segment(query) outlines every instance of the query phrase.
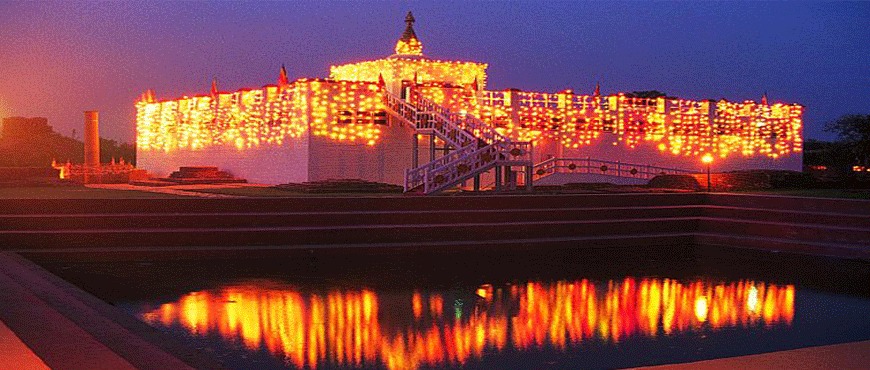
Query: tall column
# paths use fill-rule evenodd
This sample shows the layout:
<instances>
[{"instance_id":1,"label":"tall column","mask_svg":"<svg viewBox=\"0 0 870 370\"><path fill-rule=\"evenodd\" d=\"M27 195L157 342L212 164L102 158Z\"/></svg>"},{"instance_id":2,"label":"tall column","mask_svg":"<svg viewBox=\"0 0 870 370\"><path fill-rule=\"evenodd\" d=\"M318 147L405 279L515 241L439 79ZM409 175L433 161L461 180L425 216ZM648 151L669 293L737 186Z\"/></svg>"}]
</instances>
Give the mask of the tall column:
<instances>
[{"instance_id":1,"label":"tall column","mask_svg":"<svg viewBox=\"0 0 870 370\"><path fill-rule=\"evenodd\" d=\"M84 134L84 164L89 167L98 166L100 162L99 131L98 125L99 119L98 111L85 111Z\"/></svg>"},{"instance_id":2,"label":"tall column","mask_svg":"<svg viewBox=\"0 0 870 370\"><path fill-rule=\"evenodd\" d=\"M84 125L84 156L85 178L85 183L98 182L96 174L100 165L100 159L99 122L99 115L98 111L84 111L85 120Z\"/></svg>"}]
</instances>

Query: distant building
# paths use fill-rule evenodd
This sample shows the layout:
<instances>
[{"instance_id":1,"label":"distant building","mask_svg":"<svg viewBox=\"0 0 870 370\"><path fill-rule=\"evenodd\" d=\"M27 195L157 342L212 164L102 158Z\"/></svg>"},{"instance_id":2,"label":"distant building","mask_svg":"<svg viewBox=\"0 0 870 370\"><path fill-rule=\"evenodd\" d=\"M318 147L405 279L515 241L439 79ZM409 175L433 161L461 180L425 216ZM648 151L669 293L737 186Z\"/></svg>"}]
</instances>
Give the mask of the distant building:
<instances>
[{"instance_id":1,"label":"distant building","mask_svg":"<svg viewBox=\"0 0 870 370\"><path fill-rule=\"evenodd\" d=\"M34 117L30 118L22 117L9 117L2 120L2 129L0 129L0 137L9 139L18 138L24 138L28 137L49 135L53 133L53 129L48 123L47 118L41 117Z\"/></svg>"},{"instance_id":2,"label":"distant building","mask_svg":"<svg viewBox=\"0 0 870 370\"><path fill-rule=\"evenodd\" d=\"M423 46L413 28L414 18L409 12L405 30L390 57L331 67L329 78L288 81L283 66L278 84L223 93L213 84L211 94L158 101L149 89L137 104L137 165L159 175L166 175L182 166L217 166L249 181L270 184L336 179L362 179L403 185L407 188L434 192L458 185L511 186L538 181L580 181L592 175L645 179L668 169L701 170L701 157L713 158L715 171L761 168L801 170L803 107L797 104L768 103L765 95L761 102L698 101L668 97L636 98L620 94L602 95L598 87L588 96L568 90L555 93L487 90L487 63L435 60L423 55Z\"/></svg>"}]
</instances>

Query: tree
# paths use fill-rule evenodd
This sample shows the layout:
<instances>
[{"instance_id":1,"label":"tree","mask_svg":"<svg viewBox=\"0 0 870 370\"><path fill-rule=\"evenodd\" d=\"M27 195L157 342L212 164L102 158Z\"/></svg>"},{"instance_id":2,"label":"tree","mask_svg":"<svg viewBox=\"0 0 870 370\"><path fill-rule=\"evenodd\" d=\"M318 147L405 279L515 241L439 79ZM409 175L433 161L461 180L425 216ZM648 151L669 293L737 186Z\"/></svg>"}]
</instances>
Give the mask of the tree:
<instances>
[{"instance_id":1,"label":"tree","mask_svg":"<svg viewBox=\"0 0 870 370\"><path fill-rule=\"evenodd\" d=\"M870 115L845 115L834 121L827 123L824 131L837 133L840 142L846 144L849 148L855 162L854 165L859 165L870 166Z\"/></svg>"}]
</instances>

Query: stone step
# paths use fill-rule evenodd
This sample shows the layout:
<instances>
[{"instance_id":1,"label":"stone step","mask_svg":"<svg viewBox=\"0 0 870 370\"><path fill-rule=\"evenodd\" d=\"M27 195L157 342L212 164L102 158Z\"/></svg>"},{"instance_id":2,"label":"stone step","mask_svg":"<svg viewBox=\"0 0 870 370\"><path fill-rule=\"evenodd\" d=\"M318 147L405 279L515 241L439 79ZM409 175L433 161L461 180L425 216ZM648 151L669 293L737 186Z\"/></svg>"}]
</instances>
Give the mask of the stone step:
<instances>
[{"instance_id":1,"label":"stone step","mask_svg":"<svg viewBox=\"0 0 870 370\"><path fill-rule=\"evenodd\" d=\"M335 244L252 245L232 246L124 246L61 248L49 250L31 250L26 253L28 258L44 261L139 261L225 259L293 258L297 253L303 252L310 255L323 253L324 258L337 258L336 252L341 256L365 254L370 255L381 253L452 252L491 250L494 254L520 250L524 253L532 252L539 248L550 250L572 248L581 248L585 251L629 248L633 251L667 249L671 253L689 253L696 237L693 233L677 232L675 233L656 233L580 236L469 240L418 242L402 242Z\"/></svg>"},{"instance_id":2,"label":"stone step","mask_svg":"<svg viewBox=\"0 0 870 370\"><path fill-rule=\"evenodd\" d=\"M844 213L824 212L820 210L812 211L808 211L773 209L724 206L704 206L703 215L708 217L725 218L744 220L770 221L775 222L788 222L808 224L863 228L870 228L870 215L852 214Z\"/></svg>"},{"instance_id":3,"label":"stone step","mask_svg":"<svg viewBox=\"0 0 870 370\"><path fill-rule=\"evenodd\" d=\"M431 197L407 196L363 196L354 198L334 197L260 198L212 199L203 198L155 199L0 199L0 214L87 214L100 213L104 214L119 213L207 213L230 212L311 212L334 211L431 211L485 209L529 209L613 207L682 206L702 204L704 194L641 194L538 195L445 196Z\"/></svg>"},{"instance_id":4,"label":"stone step","mask_svg":"<svg viewBox=\"0 0 870 370\"><path fill-rule=\"evenodd\" d=\"M74 321L84 319L83 315L91 315L90 321L97 317L100 322L84 328L109 347L126 358L140 369L149 368L166 368L171 365L181 367L188 365L198 369L217 369L222 368L215 360L201 352L193 350L140 320L94 296L69 282L47 271L35 263L16 254L0 252L0 263L7 272L14 269L15 279L26 283L29 289L37 294L46 294L45 301L59 300L60 304L52 307ZM36 292L37 286L42 293Z\"/></svg>"},{"instance_id":5,"label":"stone step","mask_svg":"<svg viewBox=\"0 0 870 370\"><path fill-rule=\"evenodd\" d=\"M3 254L0 258L5 276L24 287L48 306L47 308L61 315L67 319L74 325L84 331L107 349L137 369L193 369L188 364L169 354L118 324L71 294L64 288L54 284L50 280L43 277L46 273L41 273L17 262L14 257ZM104 356L110 356L107 352Z\"/></svg>"},{"instance_id":6,"label":"stone step","mask_svg":"<svg viewBox=\"0 0 870 370\"><path fill-rule=\"evenodd\" d=\"M705 233L696 233L693 244L712 247L741 248L777 252L801 254L860 260L866 261L870 260L870 248L866 245L848 243L820 242L779 238L704 232Z\"/></svg>"},{"instance_id":7,"label":"stone step","mask_svg":"<svg viewBox=\"0 0 870 370\"><path fill-rule=\"evenodd\" d=\"M817 242L846 243L854 245L862 245L870 250L870 227L844 227L827 225L809 224L793 222L778 222L721 218L703 217L699 219L697 232L733 235L737 236L762 237L798 241Z\"/></svg>"},{"instance_id":8,"label":"stone step","mask_svg":"<svg viewBox=\"0 0 870 370\"><path fill-rule=\"evenodd\" d=\"M137 229L194 228L286 227L316 226L369 225L389 224L394 225L511 222L531 221L610 220L628 217L635 218L701 217L703 208L696 206L674 206L670 207L626 207L529 209L444 211L440 212L420 211L337 212L218 213L199 214L157 213L101 214L21 215L0 215L0 230L50 230Z\"/></svg>"},{"instance_id":9,"label":"stone step","mask_svg":"<svg viewBox=\"0 0 870 370\"><path fill-rule=\"evenodd\" d=\"M630 219L619 220L519 222L513 223L482 223L395 225L369 225L310 227L203 228L187 229L138 229L7 231L0 232L0 246L15 251L83 247L160 246L205 246L210 247L235 246L326 244L355 244L396 242L417 243L448 241L467 241L517 239L578 236L600 236L628 234L683 232L697 229L697 218L664 218Z\"/></svg>"},{"instance_id":10,"label":"stone step","mask_svg":"<svg viewBox=\"0 0 870 370\"><path fill-rule=\"evenodd\" d=\"M827 212L857 215L870 215L870 200L839 199L829 198L818 198L787 196L719 193L707 194L703 204L710 206L721 206L751 208L760 208L782 210L805 211L816 212L823 211Z\"/></svg>"},{"instance_id":11,"label":"stone step","mask_svg":"<svg viewBox=\"0 0 870 370\"><path fill-rule=\"evenodd\" d=\"M94 338L91 334L57 311L22 284L7 275L6 266L2 266L4 271L0 271L0 283L3 287L3 293L0 297L0 318L49 368L78 369L136 369L133 365Z\"/></svg>"}]
</instances>

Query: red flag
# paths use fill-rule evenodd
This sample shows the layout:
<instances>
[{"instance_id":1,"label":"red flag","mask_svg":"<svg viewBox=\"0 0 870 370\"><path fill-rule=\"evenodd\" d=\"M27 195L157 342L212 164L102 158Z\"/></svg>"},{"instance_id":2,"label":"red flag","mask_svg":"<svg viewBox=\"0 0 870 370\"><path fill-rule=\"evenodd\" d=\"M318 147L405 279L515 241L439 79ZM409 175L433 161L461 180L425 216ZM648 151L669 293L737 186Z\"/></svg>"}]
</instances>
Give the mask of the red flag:
<instances>
[{"instance_id":1,"label":"red flag","mask_svg":"<svg viewBox=\"0 0 870 370\"><path fill-rule=\"evenodd\" d=\"M143 100L148 103L152 103L155 102L155 95L153 90L149 89L143 94Z\"/></svg>"},{"instance_id":2,"label":"red flag","mask_svg":"<svg viewBox=\"0 0 870 370\"><path fill-rule=\"evenodd\" d=\"M213 78L211 89L211 94L212 96L216 96L218 93L217 85L216 82L216 78Z\"/></svg>"},{"instance_id":3,"label":"red flag","mask_svg":"<svg viewBox=\"0 0 870 370\"><path fill-rule=\"evenodd\" d=\"M378 81L378 85L382 87L386 86L385 85L385 81L383 76L382 73L379 73Z\"/></svg>"},{"instance_id":4,"label":"red flag","mask_svg":"<svg viewBox=\"0 0 870 370\"><path fill-rule=\"evenodd\" d=\"M477 76L476 75L473 81L472 86L472 87L474 91L478 91L479 89L479 85Z\"/></svg>"},{"instance_id":5,"label":"red flag","mask_svg":"<svg viewBox=\"0 0 870 370\"><path fill-rule=\"evenodd\" d=\"M285 86L289 84L289 80L287 74L287 72L284 65L282 64L278 81L278 85L281 86Z\"/></svg>"},{"instance_id":6,"label":"red flag","mask_svg":"<svg viewBox=\"0 0 870 370\"><path fill-rule=\"evenodd\" d=\"M594 96L600 96L600 84L598 83L596 83L596 86L594 92Z\"/></svg>"},{"instance_id":7,"label":"red flag","mask_svg":"<svg viewBox=\"0 0 870 370\"><path fill-rule=\"evenodd\" d=\"M761 102L762 105L768 105L768 101L767 92L765 92L762 97Z\"/></svg>"}]
</instances>

